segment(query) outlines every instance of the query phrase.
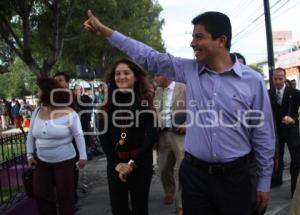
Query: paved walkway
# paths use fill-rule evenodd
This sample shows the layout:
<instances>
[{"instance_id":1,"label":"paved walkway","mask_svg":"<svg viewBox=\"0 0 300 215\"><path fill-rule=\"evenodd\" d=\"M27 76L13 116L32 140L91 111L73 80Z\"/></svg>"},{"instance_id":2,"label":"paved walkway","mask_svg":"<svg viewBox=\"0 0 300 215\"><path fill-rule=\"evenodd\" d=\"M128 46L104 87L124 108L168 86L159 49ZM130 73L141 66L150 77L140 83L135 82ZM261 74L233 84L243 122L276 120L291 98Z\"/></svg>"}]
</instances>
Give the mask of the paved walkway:
<instances>
[{"instance_id":1,"label":"paved walkway","mask_svg":"<svg viewBox=\"0 0 300 215\"><path fill-rule=\"evenodd\" d=\"M106 175L106 160L104 156L98 156L88 162L86 168L80 172L80 190L79 192L80 200L78 205L79 209L75 215L111 215L110 208L108 190ZM284 173L284 182L282 186L272 189L270 199L269 206L266 215L288 215L291 200L290 197L289 183L290 179L287 166ZM167 206L163 204L163 190L157 172L153 177L150 193L149 204L149 215L168 215L175 214L175 205ZM10 130L0 131L0 135L7 135L15 133L21 133L20 129L8 129ZM289 158L285 158L288 164Z\"/></svg>"},{"instance_id":2,"label":"paved walkway","mask_svg":"<svg viewBox=\"0 0 300 215\"><path fill-rule=\"evenodd\" d=\"M75 215L112 215L110 209L108 189L106 177L106 160L103 156L101 157L96 157L91 161L89 161L85 169L81 171L80 175L81 187L83 191L87 190L86 193L82 192L79 192L80 196L80 200L78 205L79 209ZM284 182L282 186L272 189L271 194L268 210L265 215L288 215L289 208L291 199L290 198L289 185L289 177L286 169L284 177ZM153 176L151 188L149 203L149 215L175 215L175 205L167 206L163 204L163 190L157 173Z\"/></svg>"},{"instance_id":3,"label":"paved walkway","mask_svg":"<svg viewBox=\"0 0 300 215\"><path fill-rule=\"evenodd\" d=\"M102 158L97 157L90 161L88 163L84 170L81 171L80 176L80 180L85 185L80 185L84 188L88 187L88 190L86 194L81 193L81 199L79 202L79 209L76 215L111 215L110 208L108 189L107 181L106 176L106 160L103 156ZM163 204L163 189L157 174L155 174L152 179L151 192L150 190L149 208L150 214L161 215L167 215L175 213L175 205L167 206Z\"/></svg>"}]
</instances>

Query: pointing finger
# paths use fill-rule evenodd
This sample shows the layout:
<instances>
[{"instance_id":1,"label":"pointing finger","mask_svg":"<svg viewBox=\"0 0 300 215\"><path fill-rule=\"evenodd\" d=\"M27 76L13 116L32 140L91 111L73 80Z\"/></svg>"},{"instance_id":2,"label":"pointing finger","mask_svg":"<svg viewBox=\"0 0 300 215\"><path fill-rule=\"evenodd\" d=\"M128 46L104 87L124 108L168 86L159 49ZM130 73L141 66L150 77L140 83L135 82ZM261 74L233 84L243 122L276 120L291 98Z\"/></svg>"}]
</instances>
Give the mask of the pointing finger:
<instances>
[{"instance_id":1,"label":"pointing finger","mask_svg":"<svg viewBox=\"0 0 300 215\"><path fill-rule=\"evenodd\" d=\"M91 10L88 10L87 13L88 17L90 18L94 17L93 12L92 14Z\"/></svg>"}]
</instances>

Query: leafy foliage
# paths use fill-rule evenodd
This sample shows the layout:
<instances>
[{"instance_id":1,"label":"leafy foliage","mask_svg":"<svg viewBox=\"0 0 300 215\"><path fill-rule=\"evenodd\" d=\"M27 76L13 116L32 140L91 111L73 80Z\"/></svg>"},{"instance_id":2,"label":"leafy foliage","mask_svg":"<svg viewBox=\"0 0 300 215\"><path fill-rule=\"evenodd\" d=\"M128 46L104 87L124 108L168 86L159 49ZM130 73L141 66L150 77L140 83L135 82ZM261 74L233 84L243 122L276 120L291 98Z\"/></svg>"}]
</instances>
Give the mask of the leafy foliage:
<instances>
[{"instance_id":1,"label":"leafy foliage","mask_svg":"<svg viewBox=\"0 0 300 215\"><path fill-rule=\"evenodd\" d=\"M10 47L6 44L4 42L0 41L0 74L7 72L8 72L8 68L9 66L12 62L14 58L14 54Z\"/></svg>"},{"instance_id":2,"label":"leafy foliage","mask_svg":"<svg viewBox=\"0 0 300 215\"><path fill-rule=\"evenodd\" d=\"M0 97L7 98L12 98L16 97L20 98L24 96L32 94L36 94L37 90L36 81L36 76L32 73L31 73L26 65L18 58L16 58L15 62L8 68L11 72L3 74L0 74Z\"/></svg>"},{"instance_id":3,"label":"leafy foliage","mask_svg":"<svg viewBox=\"0 0 300 215\"><path fill-rule=\"evenodd\" d=\"M83 21L87 18L86 12L89 8L100 18L102 22L124 33L148 44L161 51L165 50L160 31L164 21L158 18L162 9L156 0L91 0L87 1L71 0L1 0L0 5L0 64L9 64L16 54L21 59L36 76L48 76L58 71L74 71L75 65L80 64L85 64L92 65L103 70L113 61L122 55L119 51L113 48L104 40L100 39L84 30L83 25Z\"/></svg>"},{"instance_id":4,"label":"leafy foliage","mask_svg":"<svg viewBox=\"0 0 300 215\"><path fill-rule=\"evenodd\" d=\"M261 74L263 76L264 76L263 71L263 69L261 65L256 64L252 64L248 66L250 67Z\"/></svg>"}]
</instances>

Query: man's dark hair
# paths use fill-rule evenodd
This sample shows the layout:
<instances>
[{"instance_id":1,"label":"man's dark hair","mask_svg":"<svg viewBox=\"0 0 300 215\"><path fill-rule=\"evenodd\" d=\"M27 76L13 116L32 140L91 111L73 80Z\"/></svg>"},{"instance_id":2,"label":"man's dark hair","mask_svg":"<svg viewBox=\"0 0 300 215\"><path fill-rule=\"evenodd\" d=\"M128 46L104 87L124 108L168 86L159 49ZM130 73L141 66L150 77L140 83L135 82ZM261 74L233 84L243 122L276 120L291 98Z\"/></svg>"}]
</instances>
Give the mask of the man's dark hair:
<instances>
[{"instance_id":1,"label":"man's dark hair","mask_svg":"<svg viewBox=\"0 0 300 215\"><path fill-rule=\"evenodd\" d=\"M71 94L67 91L67 89L62 88L58 82L55 79L51 78L40 78L37 80L37 84L42 93L40 98L40 102L44 104L42 105L47 105L56 106L50 102L54 101L56 103L62 104L66 104L69 103ZM51 98L51 94L52 90L57 90L56 92L52 94L52 101Z\"/></svg>"},{"instance_id":2,"label":"man's dark hair","mask_svg":"<svg viewBox=\"0 0 300 215\"><path fill-rule=\"evenodd\" d=\"M66 82L68 83L70 80L70 76L64 72L57 72L56 74L55 72L54 78L58 76L64 76Z\"/></svg>"},{"instance_id":3,"label":"man's dark hair","mask_svg":"<svg viewBox=\"0 0 300 215\"><path fill-rule=\"evenodd\" d=\"M273 73L279 71L283 71L284 72L284 76L286 76L286 70L285 69L281 67L278 67L274 69Z\"/></svg>"},{"instance_id":4,"label":"man's dark hair","mask_svg":"<svg viewBox=\"0 0 300 215\"><path fill-rule=\"evenodd\" d=\"M229 17L222 13L218 12L206 12L199 15L192 20L192 25L196 25L200 24L204 26L207 32L209 32L214 40L224 35L227 37L226 47L229 51L230 50L231 44L232 34L232 30L230 21Z\"/></svg>"},{"instance_id":5,"label":"man's dark hair","mask_svg":"<svg viewBox=\"0 0 300 215\"><path fill-rule=\"evenodd\" d=\"M245 65L246 65L246 61L245 57L241 54L236 52L232 53L239 59L242 59Z\"/></svg>"},{"instance_id":6,"label":"man's dark hair","mask_svg":"<svg viewBox=\"0 0 300 215\"><path fill-rule=\"evenodd\" d=\"M291 82L288 78L287 80L286 78L285 83L287 87L291 87Z\"/></svg>"}]
</instances>

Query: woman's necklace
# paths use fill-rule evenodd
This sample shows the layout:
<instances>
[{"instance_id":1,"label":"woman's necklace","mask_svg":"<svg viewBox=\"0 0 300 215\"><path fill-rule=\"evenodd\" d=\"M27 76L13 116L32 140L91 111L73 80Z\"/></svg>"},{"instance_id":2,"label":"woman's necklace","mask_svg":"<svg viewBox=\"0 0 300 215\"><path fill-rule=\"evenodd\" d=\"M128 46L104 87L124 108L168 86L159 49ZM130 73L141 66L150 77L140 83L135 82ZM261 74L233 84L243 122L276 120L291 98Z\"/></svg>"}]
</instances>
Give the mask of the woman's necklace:
<instances>
[{"instance_id":1,"label":"woman's necklace","mask_svg":"<svg viewBox=\"0 0 300 215\"><path fill-rule=\"evenodd\" d=\"M121 131L119 142L118 140L117 145L123 146L124 144L125 146L126 141L125 141L127 136L126 129L126 127L122 127L124 128L121 127L122 132ZM124 126L128 125L127 124L127 118L124 122L124 123L123 125L123 120L121 120L121 124ZM132 105L129 109L130 112L132 108Z\"/></svg>"},{"instance_id":2,"label":"woman's necklace","mask_svg":"<svg viewBox=\"0 0 300 215\"><path fill-rule=\"evenodd\" d=\"M120 141L119 139L118 144L122 146L123 145L125 144L125 140L127 135L126 133L126 129L125 128L121 128L122 130L120 137Z\"/></svg>"}]
</instances>

